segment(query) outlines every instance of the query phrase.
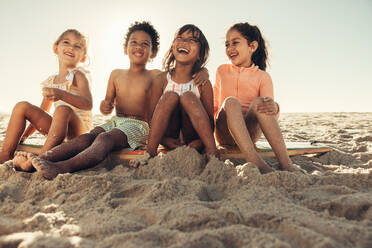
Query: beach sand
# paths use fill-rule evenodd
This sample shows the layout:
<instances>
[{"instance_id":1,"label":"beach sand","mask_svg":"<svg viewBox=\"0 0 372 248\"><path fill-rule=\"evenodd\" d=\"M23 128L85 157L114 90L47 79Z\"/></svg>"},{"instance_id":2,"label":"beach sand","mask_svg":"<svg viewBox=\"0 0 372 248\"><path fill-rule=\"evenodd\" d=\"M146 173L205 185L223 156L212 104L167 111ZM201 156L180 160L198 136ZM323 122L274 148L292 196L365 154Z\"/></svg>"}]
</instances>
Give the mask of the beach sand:
<instances>
[{"instance_id":1,"label":"beach sand","mask_svg":"<svg viewBox=\"0 0 372 248\"><path fill-rule=\"evenodd\" d=\"M283 113L280 118L280 124L286 141L317 141L331 146L335 150L319 156L292 156L293 161L308 173L277 171L262 176L253 164L242 161L221 161L214 159L207 163L206 158L189 148L181 148L150 160L149 165L136 169L129 168L126 164L115 163L109 159L92 169L70 174L62 174L50 182L37 173L16 172L5 165L0 165L0 247L186 247L233 247L372 247L372 113ZM1 140L3 140L9 116L1 115L0 121ZM265 159L276 170L278 166L276 159Z\"/></svg>"}]
</instances>

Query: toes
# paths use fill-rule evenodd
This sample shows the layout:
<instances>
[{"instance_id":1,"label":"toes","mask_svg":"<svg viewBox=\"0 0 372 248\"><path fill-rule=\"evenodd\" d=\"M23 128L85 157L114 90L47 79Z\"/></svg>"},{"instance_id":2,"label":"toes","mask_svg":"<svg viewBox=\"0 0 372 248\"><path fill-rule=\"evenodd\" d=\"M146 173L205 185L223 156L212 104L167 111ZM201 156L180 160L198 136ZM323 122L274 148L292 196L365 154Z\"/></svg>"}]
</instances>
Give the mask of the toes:
<instances>
[{"instance_id":1,"label":"toes","mask_svg":"<svg viewBox=\"0 0 372 248\"><path fill-rule=\"evenodd\" d=\"M34 158L36 158L36 155L32 153L27 153L27 157L30 161L31 160Z\"/></svg>"},{"instance_id":2,"label":"toes","mask_svg":"<svg viewBox=\"0 0 372 248\"><path fill-rule=\"evenodd\" d=\"M39 171L43 169L43 165L38 157L34 157L31 161L32 165L36 168L37 171Z\"/></svg>"},{"instance_id":3,"label":"toes","mask_svg":"<svg viewBox=\"0 0 372 248\"><path fill-rule=\"evenodd\" d=\"M27 153L28 152L20 151L16 151L14 155L14 157L25 157Z\"/></svg>"},{"instance_id":4,"label":"toes","mask_svg":"<svg viewBox=\"0 0 372 248\"><path fill-rule=\"evenodd\" d=\"M149 159L151 158L150 154L146 152L145 151L144 155L143 155L137 159L134 159L129 162L129 166L134 168L138 168L139 166L143 166L147 164Z\"/></svg>"}]
</instances>

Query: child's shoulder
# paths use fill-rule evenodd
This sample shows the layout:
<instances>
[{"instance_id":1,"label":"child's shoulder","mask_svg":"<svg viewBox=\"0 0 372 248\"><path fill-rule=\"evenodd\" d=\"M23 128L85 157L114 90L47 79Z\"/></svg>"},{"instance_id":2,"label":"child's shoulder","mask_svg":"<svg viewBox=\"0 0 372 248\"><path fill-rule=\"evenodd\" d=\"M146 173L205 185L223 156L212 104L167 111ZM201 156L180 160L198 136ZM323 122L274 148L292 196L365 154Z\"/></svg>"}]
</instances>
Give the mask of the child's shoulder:
<instances>
[{"instance_id":1,"label":"child's shoulder","mask_svg":"<svg viewBox=\"0 0 372 248\"><path fill-rule=\"evenodd\" d=\"M154 72L154 80L158 80L159 82L159 80L163 81L166 80L167 72L158 70L155 74Z\"/></svg>"},{"instance_id":2,"label":"child's shoulder","mask_svg":"<svg viewBox=\"0 0 372 248\"><path fill-rule=\"evenodd\" d=\"M127 75L129 70L127 69L116 69L112 70L112 71L110 75L110 78L115 79L121 78L126 76Z\"/></svg>"},{"instance_id":3,"label":"child's shoulder","mask_svg":"<svg viewBox=\"0 0 372 248\"><path fill-rule=\"evenodd\" d=\"M155 77L162 73L162 71L158 69L153 69L149 70L149 73L154 77Z\"/></svg>"},{"instance_id":4,"label":"child's shoulder","mask_svg":"<svg viewBox=\"0 0 372 248\"><path fill-rule=\"evenodd\" d=\"M233 65L229 64L224 64L220 65L217 69L217 71L224 71L230 69L230 67Z\"/></svg>"},{"instance_id":5,"label":"child's shoulder","mask_svg":"<svg viewBox=\"0 0 372 248\"><path fill-rule=\"evenodd\" d=\"M256 73L260 76L259 77L265 80L267 80L271 81L271 77L269 73L266 71L260 70L262 69L257 69Z\"/></svg>"},{"instance_id":6,"label":"child's shoulder","mask_svg":"<svg viewBox=\"0 0 372 248\"><path fill-rule=\"evenodd\" d=\"M127 69L116 69L112 70L111 74L115 75L124 74L128 73L129 70Z\"/></svg>"}]
</instances>

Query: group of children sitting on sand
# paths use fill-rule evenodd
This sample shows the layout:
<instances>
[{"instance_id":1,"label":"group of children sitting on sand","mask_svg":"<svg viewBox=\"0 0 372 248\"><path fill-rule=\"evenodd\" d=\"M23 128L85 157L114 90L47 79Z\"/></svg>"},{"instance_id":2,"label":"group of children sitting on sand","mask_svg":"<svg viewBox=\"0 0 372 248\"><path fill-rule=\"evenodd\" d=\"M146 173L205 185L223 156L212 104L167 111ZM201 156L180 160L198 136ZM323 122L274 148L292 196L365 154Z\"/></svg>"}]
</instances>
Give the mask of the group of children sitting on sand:
<instances>
[{"instance_id":1,"label":"group of children sitting on sand","mask_svg":"<svg viewBox=\"0 0 372 248\"><path fill-rule=\"evenodd\" d=\"M191 24L184 25L176 32L172 43L163 60L164 71L146 69L147 62L156 56L159 48L159 34L149 22L136 22L129 27L124 40L124 52L129 58L130 64L129 69L117 69L112 71L108 81L105 99L100 104L101 113L108 116L115 107L116 115L103 125L92 127L92 100L89 71L79 66L87 57L87 38L77 30L69 29L62 33L53 45L53 51L58 56L59 72L41 83L43 98L40 108L25 101L17 103L12 112L0 155L0 164L12 159L13 165L19 171L39 171L46 179L52 179L61 173L66 173L92 167L104 160L111 151L127 148L134 149L147 145L148 156L153 157L157 155L159 143L169 150L185 145L205 153L209 159L218 155L216 141L221 145L238 146L248 162L254 162L262 173L274 171L255 151L255 143L263 132L272 147L283 170L293 171L294 168L290 159L278 124L279 106L273 99L273 87L271 77L266 71L267 51L264 40L258 27L245 23L237 23L228 29L225 43L227 56L232 63L221 65L217 70L215 83L212 87L205 65L209 54L209 45L207 39L199 28ZM25 152L15 152L18 144L23 142L36 130L47 136L39 156ZM142 160L132 160L130 166L137 167ZM53 104L55 110L52 116L47 113ZM30 123L26 129L26 120Z\"/></svg>"}]
</instances>

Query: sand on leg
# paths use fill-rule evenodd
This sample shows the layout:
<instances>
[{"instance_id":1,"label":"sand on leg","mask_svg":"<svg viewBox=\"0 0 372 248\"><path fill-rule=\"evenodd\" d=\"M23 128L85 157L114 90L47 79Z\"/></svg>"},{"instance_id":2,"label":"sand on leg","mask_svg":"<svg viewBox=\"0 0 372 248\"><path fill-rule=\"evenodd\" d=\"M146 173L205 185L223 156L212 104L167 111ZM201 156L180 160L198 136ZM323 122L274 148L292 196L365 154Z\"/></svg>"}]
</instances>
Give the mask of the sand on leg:
<instances>
[{"instance_id":1,"label":"sand on leg","mask_svg":"<svg viewBox=\"0 0 372 248\"><path fill-rule=\"evenodd\" d=\"M179 102L179 97L177 93L171 92L167 92L162 95L155 109L154 113L152 117L148 143L147 148L147 152L153 157L157 155L158 147L163 137L166 132L170 118L174 109L178 106Z\"/></svg>"},{"instance_id":2,"label":"sand on leg","mask_svg":"<svg viewBox=\"0 0 372 248\"><path fill-rule=\"evenodd\" d=\"M124 148L128 146L127 137L121 130L115 128L107 132L100 133L91 145L84 150L73 157L67 160L57 162L53 162L40 158L36 158L32 159L32 163L36 170L40 172L45 178L50 179L54 178L57 175L63 173L69 173L92 167L103 161L111 151L120 149Z\"/></svg>"},{"instance_id":3,"label":"sand on leg","mask_svg":"<svg viewBox=\"0 0 372 248\"><path fill-rule=\"evenodd\" d=\"M252 101L249 112L253 113L257 119L261 129L273 150L283 170L292 171L296 170L294 166L292 165L292 161L290 160L284 140L277 120L274 115L271 115L263 113L259 113L257 110L257 105L264 99L260 98L257 98Z\"/></svg>"},{"instance_id":4,"label":"sand on leg","mask_svg":"<svg viewBox=\"0 0 372 248\"><path fill-rule=\"evenodd\" d=\"M40 155L42 159L54 162L59 161L66 160L73 157L87 148L91 145L99 134L104 132L104 129L100 127L96 127L88 133L83 134L63 143Z\"/></svg>"},{"instance_id":5,"label":"sand on leg","mask_svg":"<svg viewBox=\"0 0 372 248\"><path fill-rule=\"evenodd\" d=\"M46 140L41 150L40 154L43 154L54 147L62 143L66 137L71 138L78 136L88 131L86 127L83 122L73 110L71 107L62 105L56 108L54 112L52 121L50 126Z\"/></svg>"},{"instance_id":6,"label":"sand on leg","mask_svg":"<svg viewBox=\"0 0 372 248\"><path fill-rule=\"evenodd\" d=\"M2 150L0 153L0 163L2 163L13 158L15 151L26 126L26 120L28 120L37 130L43 134L47 134L52 120L52 117L40 108L27 102L18 102L13 109L6 133L6 135L2 146ZM23 159L18 160L23 162Z\"/></svg>"},{"instance_id":7,"label":"sand on leg","mask_svg":"<svg viewBox=\"0 0 372 248\"><path fill-rule=\"evenodd\" d=\"M267 173L275 171L265 163L266 162L261 158L257 152L254 147L254 143L252 140L246 125L241 106L239 102L236 98L232 97L228 97L225 101L216 121L216 129L218 133L222 128L218 126L227 127L229 132L241 151L245 156L247 161L255 163L259 169L261 173ZM217 134L217 138L224 135L220 133ZM226 135L226 130L224 130L224 131Z\"/></svg>"},{"instance_id":8,"label":"sand on leg","mask_svg":"<svg viewBox=\"0 0 372 248\"><path fill-rule=\"evenodd\" d=\"M182 123L182 130L186 143L190 144L195 148L200 151L204 146L208 158L214 156L218 156L217 151L216 145L213 134L213 130L211 122L205 109L204 108L202 103L198 97L194 93L190 92L185 92L181 97L181 102L182 108L187 116L183 115ZM201 142L197 140L200 138Z\"/></svg>"},{"instance_id":9,"label":"sand on leg","mask_svg":"<svg viewBox=\"0 0 372 248\"><path fill-rule=\"evenodd\" d=\"M165 92L159 100L154 111L150 125L150 129L147 147L147 152L149 156L145 155L138 159L134 159L129 162L129 166L135 168L140 167L138 166L147 164L147 160L152 157L155 157L157 154L159 144L162 142L165 135L171 118L174 114L174 110L178 107L179 103L179 97L177 93L173 92Z\"/></svg>"}]
</instances>

